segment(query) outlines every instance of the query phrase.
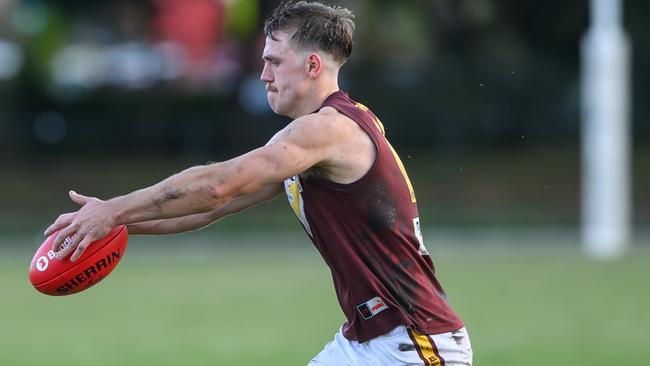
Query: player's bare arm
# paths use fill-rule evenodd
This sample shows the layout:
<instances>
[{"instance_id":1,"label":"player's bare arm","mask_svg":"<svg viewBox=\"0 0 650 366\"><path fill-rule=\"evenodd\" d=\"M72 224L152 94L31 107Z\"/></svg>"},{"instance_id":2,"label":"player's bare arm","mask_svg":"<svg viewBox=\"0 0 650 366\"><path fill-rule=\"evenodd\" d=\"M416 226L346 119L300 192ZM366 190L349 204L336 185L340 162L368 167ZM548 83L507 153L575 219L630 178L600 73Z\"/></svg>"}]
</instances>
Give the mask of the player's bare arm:
<instances>
[{"instance_id":1,"label":"player's bare arm","mask_svg":"<svg viewBox=\"0 0 650 366\"><path fill-rule=\"evenodd\" d=\"M130 224L128 226L129 233L133 235L154 235L173 234L196 230L200 229L229 215L238 213L258 204L265 202L277 197L283 192L283 185L275 183L266 186L258 191L238 197L214 210L204 213L200 213L177 218L154 220Z\"/></svg>"},{"instance_id":2,"label":"player's bare arm","mask_svg":"<svg viewBox=\"0 0 650 366\"><path fill-rule=\"evenodd\" d=\"M318 166L328 173L344 178L355 171L354 162L342 163L346 152L354 153L354 148L349 146L355 135L351 121L342 122L339 113L324 111L320 113L298 118L273 137L267 145L225 162L191 168L172 176L153 186L105 201L71 193L71 200L83 206L78 212L62 215L46 232L46 236L60 229L52 248L57 252L65 237L72 237L71 243L56 255L61 259L77 248L70 260L76 260L90 243L103 237L115 226L121 224L130 224L145 221L179 217L213 211L236 198L259 190L264 186L275 183L281 183L284 179L301 173L314 166Z\"/></svg>"}]
</instances>

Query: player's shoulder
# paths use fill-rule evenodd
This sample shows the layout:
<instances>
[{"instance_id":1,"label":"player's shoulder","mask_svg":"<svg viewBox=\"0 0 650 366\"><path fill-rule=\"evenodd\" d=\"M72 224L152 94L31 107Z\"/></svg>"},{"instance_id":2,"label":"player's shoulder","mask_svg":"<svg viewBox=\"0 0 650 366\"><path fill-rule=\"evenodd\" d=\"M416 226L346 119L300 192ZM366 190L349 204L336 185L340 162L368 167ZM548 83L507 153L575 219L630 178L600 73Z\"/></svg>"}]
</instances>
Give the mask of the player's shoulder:
<instances>
[{"instance_id":1,"label":"player's shoulder","mask_svg":"<svg viewBox=\"0 0 650 366\"><path fill-rule=\"evenodd\" d=\"M303 146L320 147L333 146L348 140L358 132L356 123L343 114L331 107L323 107L319 111L295 119L273 137L269 143L273 143L281 141L292 142Z\"/></svg>"},{"instance_id":2,"label":"player's shoulder","mask_svg":"<svg viewBox=\"0 0 650 366\"><path fill-rule=\"evenodd\" d=\"M305 129L313 133L319 133L324 135L322 136L343 136L354 131L357 125L353 120L333 107L326 106L314 113L300 117L293 121L289 126Z\"/></svg>"}]
</instances>

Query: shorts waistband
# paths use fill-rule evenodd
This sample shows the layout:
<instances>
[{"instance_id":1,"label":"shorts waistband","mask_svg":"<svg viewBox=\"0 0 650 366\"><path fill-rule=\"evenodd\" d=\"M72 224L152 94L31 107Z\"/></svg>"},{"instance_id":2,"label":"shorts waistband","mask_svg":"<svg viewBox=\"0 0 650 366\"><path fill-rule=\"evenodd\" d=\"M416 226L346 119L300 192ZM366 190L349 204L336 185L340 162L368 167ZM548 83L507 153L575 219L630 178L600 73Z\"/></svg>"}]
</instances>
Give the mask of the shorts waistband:
<instances>
[{"instance_id":1,"label":"shorts waistband","mask_svg":"<svg viewBox=\"0 0 650 366\"><path fill-rule=\"evenodd\" d=\"M407 327L403 325L398 325L398 326L394 328L390 331L378 337L379 338L385 337L389 337L405 333L407 332Z\"/></svg>"}]
</instances>

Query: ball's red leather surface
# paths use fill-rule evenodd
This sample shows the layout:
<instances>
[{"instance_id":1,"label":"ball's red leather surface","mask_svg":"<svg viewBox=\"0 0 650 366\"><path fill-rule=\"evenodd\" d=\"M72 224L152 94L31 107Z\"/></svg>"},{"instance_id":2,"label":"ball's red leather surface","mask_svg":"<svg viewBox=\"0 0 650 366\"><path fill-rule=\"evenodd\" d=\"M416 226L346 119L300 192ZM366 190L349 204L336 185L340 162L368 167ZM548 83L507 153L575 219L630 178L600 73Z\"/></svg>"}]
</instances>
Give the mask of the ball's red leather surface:
<instances>
[{"instance_id":1,"label":"ball's red leather surface","mask_svg":"<svg viewBox=\"0 0 650 366\"><path fill-rule=\"evenodd\" d=\"M54 253L51 248L57 233L50 235L39 248L33 258L29 268L29 279L33 286L39 291L45 294L55 296L70 295L84 290L96 284L108 275L116 266L125 254L128 238L128 231L124 224L116 227L105 237L89 245L79 259L74 262L69 261L70 255L60 260L54 259Z\"/></svg>"}]
</instances>

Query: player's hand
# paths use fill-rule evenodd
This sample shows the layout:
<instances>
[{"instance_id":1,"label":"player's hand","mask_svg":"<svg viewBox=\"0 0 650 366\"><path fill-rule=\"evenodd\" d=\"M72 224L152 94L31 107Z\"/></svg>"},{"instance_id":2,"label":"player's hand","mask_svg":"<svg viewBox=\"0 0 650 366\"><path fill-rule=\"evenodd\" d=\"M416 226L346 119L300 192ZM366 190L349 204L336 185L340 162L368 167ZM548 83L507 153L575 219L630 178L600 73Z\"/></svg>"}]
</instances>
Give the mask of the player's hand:
<instances>
[{"instance_id":1,"label":"player's hand","mask_svg":"<svg viewBox=\"0 0 650 366\"><path fill-rule=\"evenodd\" d=\"M69 194L72 201L82 206L77 212L62 214L45 232L45 236L49 236L59 230L53 243L52 249L56 254L56 258L60 259L64 258L74 251L69 260L76 261L90 244L106 236L112 229L115 225L115 219L113 216L113 211L106 202L97 198L84 196L70 190ZM61 250L61 245L66 241L65 247Z\"/></svg>"}]
</instances>

